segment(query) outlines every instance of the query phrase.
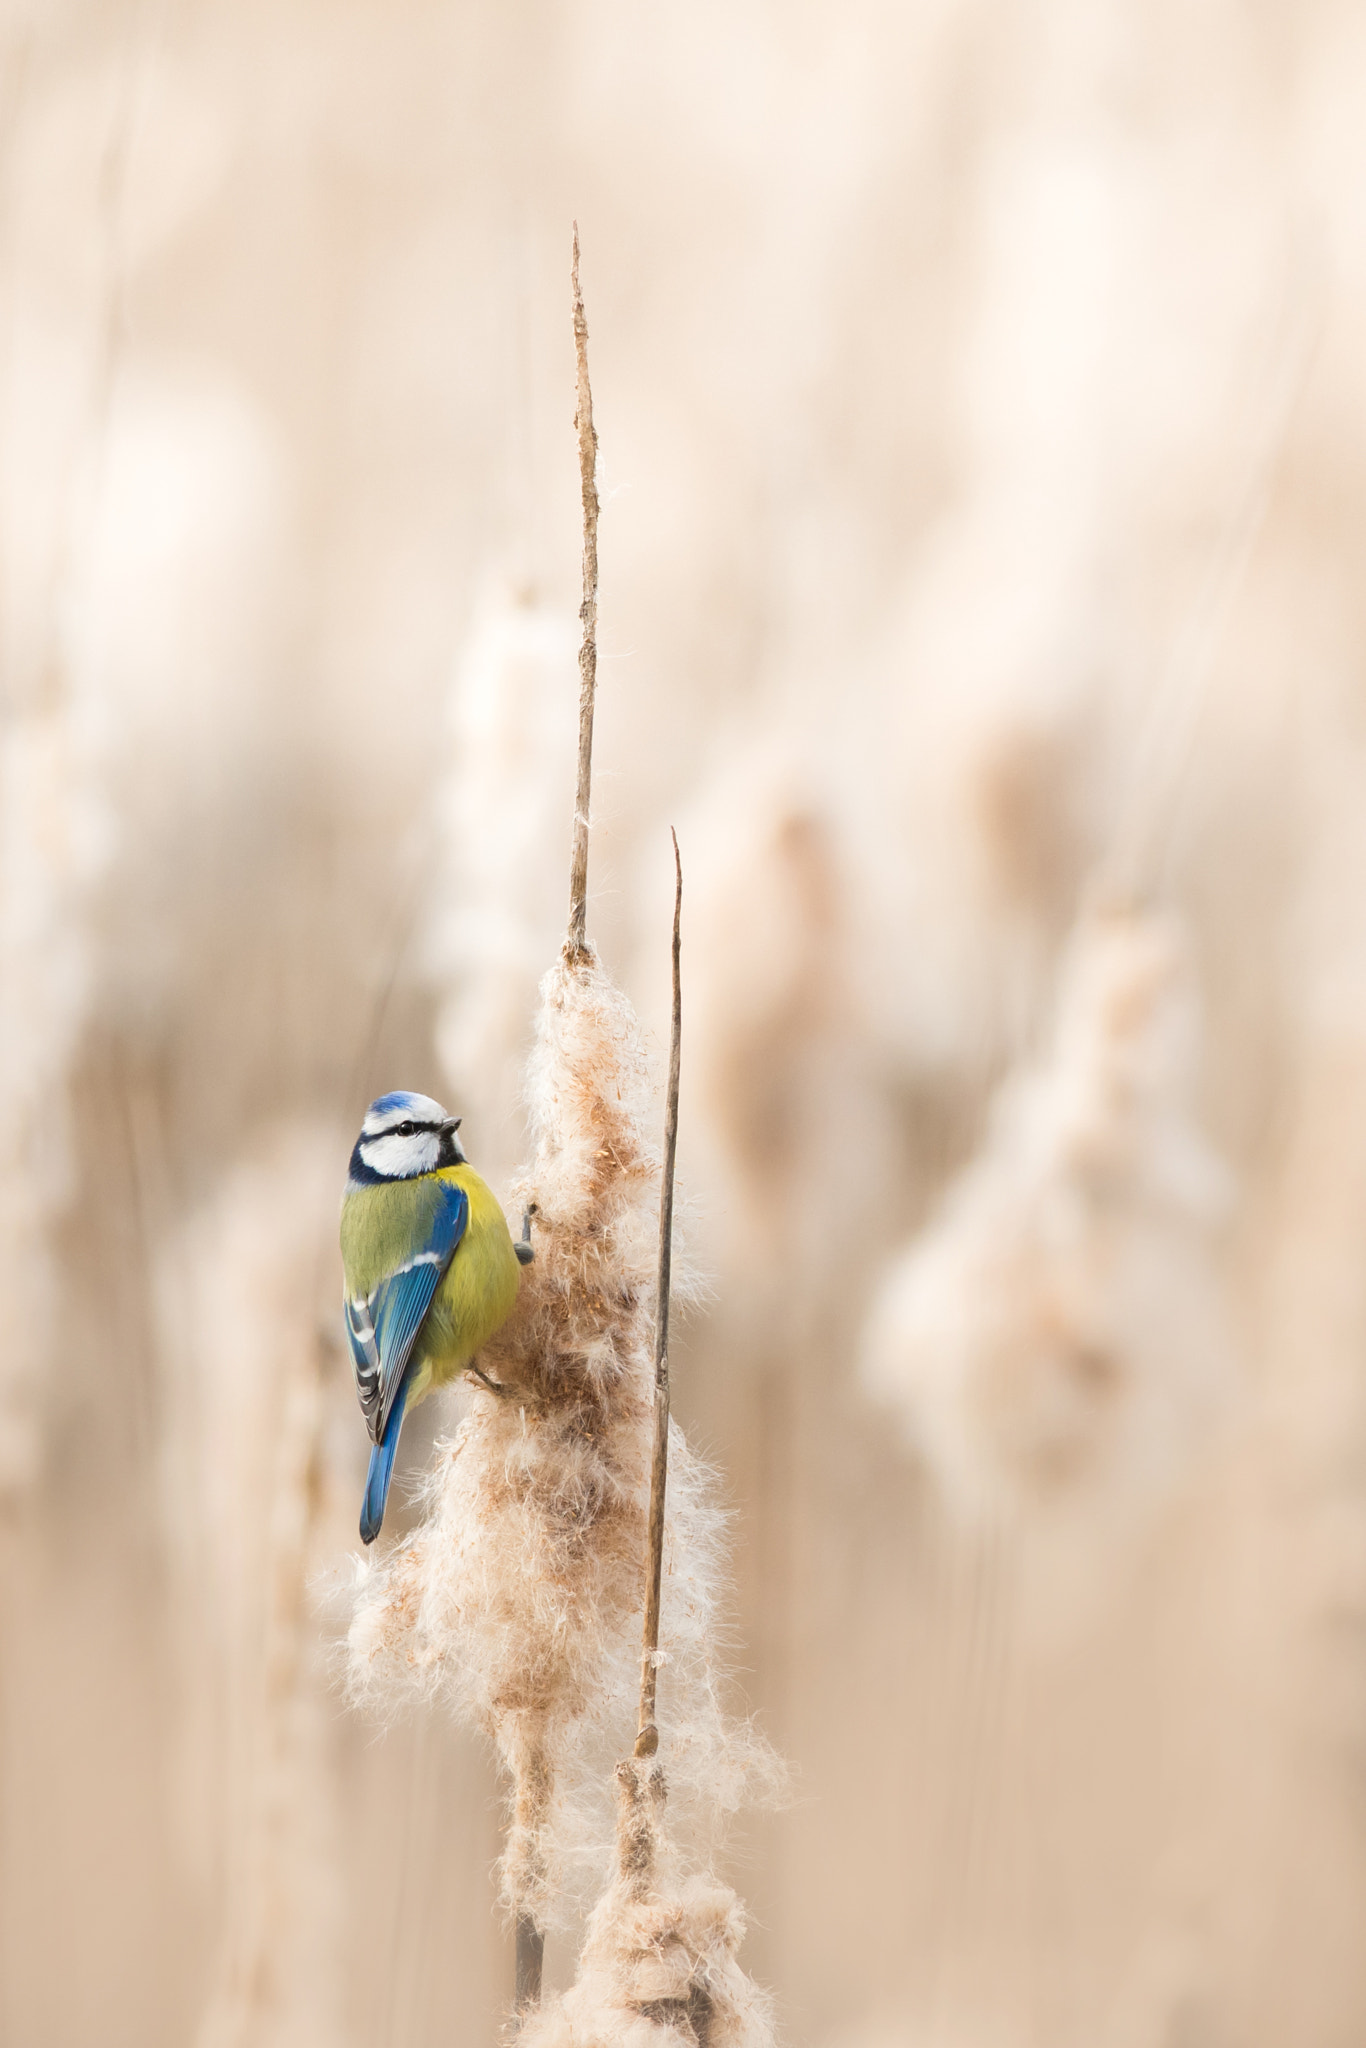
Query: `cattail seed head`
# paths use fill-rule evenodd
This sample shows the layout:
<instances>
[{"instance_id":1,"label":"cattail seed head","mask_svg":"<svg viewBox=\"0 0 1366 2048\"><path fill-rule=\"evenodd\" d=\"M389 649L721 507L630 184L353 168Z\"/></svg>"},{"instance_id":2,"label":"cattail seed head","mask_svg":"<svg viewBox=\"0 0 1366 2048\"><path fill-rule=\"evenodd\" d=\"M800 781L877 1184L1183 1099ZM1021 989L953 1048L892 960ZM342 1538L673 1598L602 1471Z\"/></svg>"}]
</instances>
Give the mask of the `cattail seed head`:
<instances>
[{"instance_id":1,"label":"cattail seed head","mask_svg":"<svg viewBox=\"0 0 1366 2048\"><path fill-rule=\"evenodd\" d=\"M630 1743L638 1678L653 1391L652 1347L659 1163L648 1069L632 1009L591 956L562 961L546 978L528 1089L536 1147L531 1168L507 1197L510 1216L532 1210L535 1253L513 1315L481 1355L480 1368L507 1391L502 1399L480 1390L427 1484L424 1517L412 1539L363 1569L349 1645L352 1696L381 1711L406 1699L437 1699L492 1738L513 1785L511 1824L502 1870L505 1903L544 1927L598 1889L611 1848L610 1763ZM714 1502L712 1478L672 1430L662 1642L669 1663L660 1685L680 1826L707 1837L745 1797L776 1782L779 1768L761 1737L723 1712L714 1660L721 1602L724 1518Z\"/></svg>"}]
</instances>

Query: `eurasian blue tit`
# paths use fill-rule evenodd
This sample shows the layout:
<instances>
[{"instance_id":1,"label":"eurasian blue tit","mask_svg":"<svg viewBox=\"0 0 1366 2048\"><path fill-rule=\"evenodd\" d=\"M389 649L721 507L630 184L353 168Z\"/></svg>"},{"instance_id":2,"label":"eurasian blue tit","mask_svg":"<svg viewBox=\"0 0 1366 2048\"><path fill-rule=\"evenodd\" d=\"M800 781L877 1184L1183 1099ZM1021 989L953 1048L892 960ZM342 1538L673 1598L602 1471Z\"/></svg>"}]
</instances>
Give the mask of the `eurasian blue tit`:
<instances>
[{"instance_id":1,"label":"eurasian blue tit","mask_svg":"<svg viewBox=\"0 0 1366 2048\"><path fill-rule=\"evenodd\" d=\"M514 1243L500 1205L482 1178L469 1166L456 1134L461 1121L428 1096L398 1090L371 1103L352 1153L340 1220L346 1323L360 1404L373 1442L360 1522L360 1536L367 1545L380 1533L404 1412L472 1366L476 1354L509 1316L518 1296L519 1266L531 1260L528 1218L521 1243Z\"/></svg>"}]
</instances>

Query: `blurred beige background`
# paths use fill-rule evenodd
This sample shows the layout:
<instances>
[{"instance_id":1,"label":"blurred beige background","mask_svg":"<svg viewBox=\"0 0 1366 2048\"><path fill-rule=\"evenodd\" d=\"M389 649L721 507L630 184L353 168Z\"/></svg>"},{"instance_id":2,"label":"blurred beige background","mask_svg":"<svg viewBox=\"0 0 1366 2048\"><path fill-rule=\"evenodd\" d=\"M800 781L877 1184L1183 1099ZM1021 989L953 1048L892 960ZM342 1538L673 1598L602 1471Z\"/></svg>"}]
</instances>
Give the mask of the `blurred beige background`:
<instances>
[{"instance_id":1,"label":"blurred beige background","mask_svg":"<svg viewBox=\"0 0 1366 2048\"><path fill-rule=\"evenodd\" d=\"M4 7L0 67L0 1160L8 1337L0 1369L0 2036L16 2048L436 2048L488 2042L510 1992L510 1944L492 1909L498 1792L478 1745L434 1720L379 1733L345 1709L336 1664L365 1447L335 1327L335 1203L358 1116L380 1087L425 1087L463 1111L470 1155L498 1181L519 1157L518 1066L562 920L571 797L579 536L567 258L579 220L603 467L601 661L589 928L660 1044L667 997L670 822L688 871L682 1162L692 1246L716 1292L678 1341L675 1404L735 1508L737 1684L796 1771L795 1803L739 1839L731 1872L753 1915L747 1965L777 1992L785 2038L824 2048L1356 2048L1366 2036L1366 1425L1366 16L1333 0L981 0L706 6L50 0ZM975 1285L948 1261L929 1315L930 1378L868 1361L883 1279L993 1133L988 1105L1012 1070L1072 1055L1053 1027L1073 922L1136 814L1183 1004L1176 1152L1205 1161L1209 1204L1131 1188L1125 1217L1157 1215L1129 1292L1100 1281L1114 1353L1075 1346L1066 1303L1032 1351L1006 1313L984 1399L944 1391ZM424 1410L404 1452L414 1478L443 1419Z\"/></svg>"}]
</instances>

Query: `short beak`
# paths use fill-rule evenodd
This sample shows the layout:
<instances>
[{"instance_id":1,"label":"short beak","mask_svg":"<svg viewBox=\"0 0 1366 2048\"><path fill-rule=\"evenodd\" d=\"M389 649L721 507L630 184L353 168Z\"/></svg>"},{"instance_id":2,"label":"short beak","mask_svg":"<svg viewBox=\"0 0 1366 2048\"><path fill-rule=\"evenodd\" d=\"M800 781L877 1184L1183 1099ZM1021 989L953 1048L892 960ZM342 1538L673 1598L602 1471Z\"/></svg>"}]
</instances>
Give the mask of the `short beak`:
<instances>
[{"instance_id":1,"label":"short beak","mask_svg":"<svg viewBox=\"0 0 1366 2048\"><path fill-rule=\"evenodd\" d=\"M444 1132L453 1133L459 1129L463 1120L460 1116L444 1120L440 1127Z\"/></svg>"}]
</instances>

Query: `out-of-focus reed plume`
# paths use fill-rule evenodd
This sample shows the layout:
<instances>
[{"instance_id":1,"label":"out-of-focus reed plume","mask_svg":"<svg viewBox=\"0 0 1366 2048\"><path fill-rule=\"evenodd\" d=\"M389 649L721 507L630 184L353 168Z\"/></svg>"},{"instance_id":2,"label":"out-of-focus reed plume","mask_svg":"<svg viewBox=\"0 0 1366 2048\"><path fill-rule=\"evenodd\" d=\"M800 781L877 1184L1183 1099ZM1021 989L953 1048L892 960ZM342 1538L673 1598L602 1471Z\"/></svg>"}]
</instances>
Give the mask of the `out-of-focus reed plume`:
<instances>
[{"instance_id":1,"label":"out-of-focus reed plume","mask_svg":"<svg viewBox=\"0 0 1366 2048\"><path fill-rule=\"evenodd\" d=\"M911 1433L959 1503L984 1516L1089 1501L1093 1513L1121 1518L1167 1491L1196 1450L1233 1383L1232 1341L1215 1233L1232 1204L1232 1179L1200 1133L1194 1107L1199 1016L1188 931L1174 910L1157 908L1158 878L1169 870L1179 798L1222 629L1265 518L1273 473L1312 350L1315 323L1297 303L1282 335L1238 490L1198 601L1141 728L1139 754L1105 852L1063 958L1051 1050L1042 1065L1018 1070L1000 1093L985 1146L953 1185L934 1225L890 1264L865 1330L865 1384L901 1409Z\"/></svg>"},{"instance_id":2,"label":"out-of-focus reed plume","mask_svg":"<svg viewBox=\"0 0 1366 2048\"><path fill-rule=\"evenodd\" d=\"M95 255L89 350L60 461L42 449L61 486L37 493L40 510L16 517L13 496L32 464L33 426L23 421L13 433L0 504L6 556L0 574L0 656L5 668L0 745L0 1271L15 1320L0 1362L5 1427L0 1432L0 1499L31 1481L39 1463L44 1378L56 1330L51 1231L71 1193L72 1157L68 1073L83 1030L93 979L89 893L107 859L111 837L89 677L73 627L90 582L94 519L100 500L110 397L117 365L121 219L131 126L131 97L125 89L110 117L96 228L82 252ZM20 139L23 61L12 62L0 147L5 185L14 177ZM12 278L0 319L0 369L11 371L25 299ZM35 533L43 571L22 581L13 574L16 559L31 568ZM5 248L15 270L18 250Z\"/></svg>"},{"instance_id":3,"label":"out-of-focus reed plume","mask_svg":"<svg viewBox=\"0 0 1366 2048\"><path fill-rule=\"evenodd\" d=\"M843 933L844 885L837 840L826 808L797 776L756 778L750 761L744 771L722 775L698 807L689 841L696 844L696 966L689 978L701 1087L718 1139L741 1178L746 1198L740 1215L761 1239L777 1236L789 1226L787 1195L799 1152L808 1142L811 1105L819 1102L822 1121L834 1109L829 1097L832 1037L849 1054L844 995L848 982L834 963Z\"/></svg>"},{"instance_id":4,"label":"out-of-focus reed plume","mask_svg":"<svg viewBox=\"0 0 1366 2048\"><path fill-rule=\"evenodd\" d=\"M188 1839L221 1845L222 1866L203 1874L218 1902L219 1947L213 1981L196 2036L201 2048L278 2048L288 2042L329 2048L337 2040L338 1910L327 1679L308 1614L306 1586L348 1527L361 1477L357 1460L340 1470L324 1429L324 1384L334 1367L324 1332L336 1321L331 1248L320 1227L333 1211L341 1140L320 1129L293 1125L234 1168L163 1249L160 1282L169 1428L165 1466L171 1564L180 1601L188 1732L181 1764Z\"/></svg>"},{"instance_id":5,"label":"out-of-focus reed plume","mask_svg":"<svg viewBox=\"0 0 1366 2048\"><path fill-rule=\"evenodd\" d=\"M959 1506L976 1516L1042 1511L1084 1500L1099 1515L1122 1514L1170 1485L1201 1442L1231 1383L1231 1345L1222 1302L1216 1235L1230 1200L1230 1178L1198 1130L1192 1101L1199 1017L1185 935L1171 915L1128 907L1095 909L1080 925L1063 970L1053 1045L1042 1064L1015 1077L998 1100L987 1141L949 1193L938 1220L888 1268L864 1332L864 1384L895 1413Z\"/></svg>"},{"instance_id":6,"label":"out-of-focus reed plume","mask_svg":"<svg viewBox=\"0 0 1366 2048\"><path fill-rule=\"evenodd\" d=\"M199 821L243 769L258 678L261 587L273 486L268 437L247 400L198 378L168 393L124 378L116 400L101 406L84 491L93 502L73 509L57 610L38 672L10 691L0 739L0 1264L17 1326L0 1359L6 1426L0 1434L0 1494L33 1474L45 1363L55 1337L50 1237L72 1190L68 1082L98 987L104 1012L148 1018L175 969L176 883L185 858L167 855L194 808ZM138 890L151 875L159 916Z\"/></svg>"},{"instance_id":7,"label":"out-of-focus reed plume","mask_svg":"<svg viewBox=\"0 0 1366 2048\"><path fill-rule=\"evenodd\" d=\"M88 722L65 692L49 703L10 712L0 736L0 1245L0 1273L13 1320L0 1358L0 1401L6 1421L0 1433L0 1498L29 1483L38 1465L45 1370L53 1342L56 1281L49 1234L71 1192L71 1138L67 1075L84 1025L93 975L86 912L88 893L107 857L108 829Z\"/></svg>"},{"instance_id":8,"label":"out-of-focus reed plume","mask_svg":"<svg viewBox=\"0 0 1366 2048\"><path fill-rule=\"evenodd\" d=\"M607 1777L629 1734L638 1673L653 1386L651 1339L658 1173L647 1068L631 1008L591 957L563 962L547 975L528 1090L536 1142L531 1170L509 1191L510 1212L532 1211L536 1251L513 1318L481 1355L481 1366L507 1393L473 1393L473 1408L439 1458L419 1531L362 1573L350 1644L352 1693L381 1711L408 1699L440 1699L492 1737L512 1783L512 1822L501 1872L505 1903L545 1928L594 1895L613 1839ZM722 1521L707 1472L673 1431L662 1636L671 1725L670 1768L684 1828L709 1834L747 1798L775 1780L776 1763L759 1735L724 1712L715 1660L721 1604Z\"/></svg>"},{"instance_id":9,"label":"out-of-focus reed plume","mask_svg":"<svg viewBox=\"0 0 1366 2048\"><path fill-rule=\"evenodd\" d=\"M502 589L483 604L455 677L449 708L450 764L437 799L441 851L426 949L428 966L440 991L436 1036L441 1063L473 1121L496 1142L519 1092L542 965L554 948L562 915L563 859L562 792L571 785L574 742L574 641L568 621L524 587Z\"/></svg>"},{"instance_id":10,"label":"out-of-focus reed plume","mask_svg":"<svg viewBox=\"0 0 1366 2048\"><path fill-rule=\"evenodd\" d=\"M618 1820L613 1875L591 1916L574 1984L528 2017L517 2034L519 2048L681 2048L769 2048L775 2037L772 2000L742 1969L737 1956L745 1931L744 1910L734 1891L708 1876L681 1877L676 1853L663 1827L666 1770L658 1759L632 1759L617 1765Z\"/></svg>"},{"instance_id":11,"label":"out-of-focus reed plume","mask_svg":"<svg viewBox=\"0 0 1366 2048\"><path fill-rule=\"evenodd\" d=\"M786 1303L828 1293L829 1275L878 1255L925 1202L942 1153L953 1148L985 1085L1037 1016L1049 964L1070 920L1093 834L1091 789L1105 780L1105 728L1074 685L1015 691L946 665L928 684L915 667L928 652L909 628L883 656L879 683L831 719L827 709L779 748L761 739L737 749L702 792L686 823L693 871L695 1061L716 1158L732 1171L738 1196L727 1238L745 1241L746 1293L768 1278ZM826 1201L808 1201L802 1170L818 1132ZM906 706L908 672L921 685Z\"/></svg>"}]
</instances>

